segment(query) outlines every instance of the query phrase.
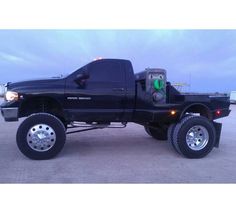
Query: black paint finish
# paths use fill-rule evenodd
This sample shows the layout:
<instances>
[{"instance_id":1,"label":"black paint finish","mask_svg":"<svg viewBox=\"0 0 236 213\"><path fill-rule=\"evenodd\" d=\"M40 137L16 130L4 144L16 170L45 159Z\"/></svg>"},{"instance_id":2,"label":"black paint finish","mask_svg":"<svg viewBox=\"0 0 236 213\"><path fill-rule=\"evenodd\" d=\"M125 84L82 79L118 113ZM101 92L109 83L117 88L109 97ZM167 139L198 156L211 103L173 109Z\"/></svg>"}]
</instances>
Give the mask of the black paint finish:
<instances>
[{"instance_id":1,"label":"black paint finish","mask_svg":"<svg viewBox=\"0 0 236 213\"><path fill-rule=\"evenodd\" d=\"M152 103L150 95L146 94L141 81L136 81L131 62L127 60L117 59L104 59L89 63L74 72L68 76L64 78L28 81L15 83L10 83L7 90L18 92L20 99L16 102L4 102L0 108L6 108L19 107L19 113L18 117L26 117L26 110L30 111L31 101L41 100L35 105L42 104L41 110L55 110L53 109L45 109L43 101L46 100L54 103L52 106L62 110L60 116L68 122L73 121L83 121L90 122L94 121L105 122L128 122L130 121L142 124L147 123L164 123L168 124L177 121L186 112L198 112L206 114L207 117L212 120L229 115L229 97L224 95L200 94L182 94L173 88L170 83L167 83L167 96L166 103L158 105ZM175 115L170 115L171 109L176 111ZM221 114L216 114L217 110L220 110ZM21 109L29 104L27 109Z\"/></svg>"}]
</instances>

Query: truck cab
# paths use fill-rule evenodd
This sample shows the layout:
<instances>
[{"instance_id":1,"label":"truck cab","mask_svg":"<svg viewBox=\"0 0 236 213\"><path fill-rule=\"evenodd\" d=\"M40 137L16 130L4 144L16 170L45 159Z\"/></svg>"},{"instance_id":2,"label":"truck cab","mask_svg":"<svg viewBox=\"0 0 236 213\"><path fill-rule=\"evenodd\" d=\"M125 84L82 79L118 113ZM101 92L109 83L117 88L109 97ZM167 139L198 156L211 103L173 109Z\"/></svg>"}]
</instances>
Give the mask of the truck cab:
<instances>
[{"instance_id":1,"label":"truck cab","mask_svg":"<svg viewBox=\"0 0 236 213\"><path fill-rule=\"evenodd\" d=\"M134 102L135 94L135 83L132 65L130 61L124 60L106 59L108 60L98 60L88 64L79 69L67 77L66 82L64 107L68 118L74 120L74 119L82 121L111 121L118 122L131 120L134 108L135 100Z\"/></svg>"}]
</instances>

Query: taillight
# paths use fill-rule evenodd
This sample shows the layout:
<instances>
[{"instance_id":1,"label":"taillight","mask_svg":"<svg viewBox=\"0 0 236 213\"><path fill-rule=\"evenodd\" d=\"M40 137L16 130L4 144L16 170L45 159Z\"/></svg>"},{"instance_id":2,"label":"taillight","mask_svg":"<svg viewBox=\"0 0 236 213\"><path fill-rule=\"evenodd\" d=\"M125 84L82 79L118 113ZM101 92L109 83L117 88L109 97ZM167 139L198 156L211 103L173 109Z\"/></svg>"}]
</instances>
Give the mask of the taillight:
<instances>
[{"instance_id":1,"label":"taillight","mask_svg":"<svg viewBox=\"0 0 236 213\"><path fill-rule=\"evenodd\" d=\"M222 115L221 114L221 110L218 110L214 113L218 116Z\"/></svg>"}]
</instances>

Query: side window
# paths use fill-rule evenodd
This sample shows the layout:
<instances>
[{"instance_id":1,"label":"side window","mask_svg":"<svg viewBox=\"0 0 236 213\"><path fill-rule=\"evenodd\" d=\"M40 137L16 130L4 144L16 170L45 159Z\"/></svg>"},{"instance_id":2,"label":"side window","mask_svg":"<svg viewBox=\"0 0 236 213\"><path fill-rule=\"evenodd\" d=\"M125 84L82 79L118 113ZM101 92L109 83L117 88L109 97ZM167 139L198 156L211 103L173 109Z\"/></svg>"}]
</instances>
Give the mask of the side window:
<instances>
[{"instance_id":1,"label":"side window","mask_svg":"<svg viewBox=\"0 0 236 213\"><path fill-rule=\"evenodd\" d=\"M90 65L89 69L89 73L90 77L89 76L89 81L96 82L124 82L125 78L125 76L124 69L121 69L121 66L119 62L105 61L99 61L95 63Z\"/></svg>"}]
</instances>

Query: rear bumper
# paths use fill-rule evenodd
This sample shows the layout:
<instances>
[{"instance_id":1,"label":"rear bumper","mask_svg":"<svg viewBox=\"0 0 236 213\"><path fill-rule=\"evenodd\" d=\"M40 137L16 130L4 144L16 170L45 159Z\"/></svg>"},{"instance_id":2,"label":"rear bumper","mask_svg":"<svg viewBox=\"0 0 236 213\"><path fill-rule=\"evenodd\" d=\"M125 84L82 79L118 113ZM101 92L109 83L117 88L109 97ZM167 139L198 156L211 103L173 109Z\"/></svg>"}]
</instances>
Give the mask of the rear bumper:
<instances>
[{"instance_id":1,"label":"rear bumper","mask_svg":"<svg viewBox=\"0 0 236 213\"><path fill-rule=\"evenodd\" d=\"M5 120L6 121L18 121L18 108L16 107L12 107L14 108L1 108L1 113Z\"/></svg>"}]
</instances>

